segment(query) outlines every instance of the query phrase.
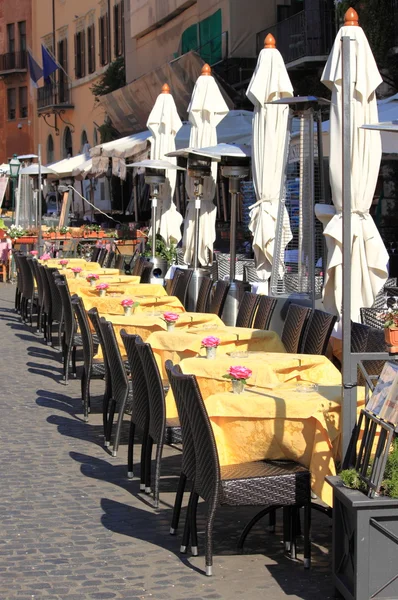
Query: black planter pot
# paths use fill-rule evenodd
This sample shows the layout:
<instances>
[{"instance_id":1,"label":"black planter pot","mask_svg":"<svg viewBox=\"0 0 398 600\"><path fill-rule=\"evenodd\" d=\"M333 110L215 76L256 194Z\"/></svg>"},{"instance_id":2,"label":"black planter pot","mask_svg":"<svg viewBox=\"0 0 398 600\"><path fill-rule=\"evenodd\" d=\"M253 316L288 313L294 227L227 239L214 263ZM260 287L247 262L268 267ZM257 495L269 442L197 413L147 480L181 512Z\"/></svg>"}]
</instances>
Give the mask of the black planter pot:
<instances>
[{"instance_id":1,"label":"black planter pot","mask_svg":"<svg viewBox=\"0 0 398 600\"><path fill-rule=\"evenodd\" d=\"M385 497L369 498L361 492L345 487L340 477L326 477L333 489L333 578L337 597L342 597L348 600L375 600L398 599L398 500Z\"/></svg>"}]
</instances>

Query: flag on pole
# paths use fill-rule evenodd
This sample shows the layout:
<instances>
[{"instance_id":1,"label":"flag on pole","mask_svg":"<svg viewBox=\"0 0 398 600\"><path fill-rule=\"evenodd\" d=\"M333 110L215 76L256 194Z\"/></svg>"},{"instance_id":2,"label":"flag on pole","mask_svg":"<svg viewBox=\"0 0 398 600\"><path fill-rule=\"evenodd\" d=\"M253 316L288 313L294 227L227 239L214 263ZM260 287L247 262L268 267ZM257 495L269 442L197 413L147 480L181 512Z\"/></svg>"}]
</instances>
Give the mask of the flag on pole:
<instances>
[{"instance_id":1,"label":"flag on pole","mask_svg":"<svg viewBox=\"0 0 398 600\"><path fill-rule=\"evenodd\" d=\"M46 83L51 83L50 78L51 74L55 72L56 70L60 68L58 64L52 55L46 47L42 44L41 48L42 48L43 75L43 76Z\"/></svg>"},{"instance_id":2,"label":"flag on pole","mask_svg":"<svg viewBox=\"0 0 398 600\"><path fill-rule=\"evenodd\" d=\"M32 82L33 86L37 88L38 86L38 81L43 75L43 70L35 60L32 55L30 51L28 49L28 64L30 77Z\"/></svg>"}]
</instances>

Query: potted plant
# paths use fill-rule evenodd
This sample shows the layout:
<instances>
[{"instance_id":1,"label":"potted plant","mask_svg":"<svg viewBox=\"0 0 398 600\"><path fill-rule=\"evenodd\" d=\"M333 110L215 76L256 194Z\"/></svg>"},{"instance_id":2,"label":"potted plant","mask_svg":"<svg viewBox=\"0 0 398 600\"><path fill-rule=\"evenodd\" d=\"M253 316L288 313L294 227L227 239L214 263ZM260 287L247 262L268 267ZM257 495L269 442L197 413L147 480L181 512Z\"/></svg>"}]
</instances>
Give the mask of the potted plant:
<instances>
[{"instance_id":1,"label":"potted plant","mask_svg":"<svg viewBox=\"0 0 398 600\"><path fill-rule=\"evenodd\" d=\"M170 238L170 246L168 246L162 237L157 233L156 240L155 252L156 264L156 268L161 270L163 277L166 273L170 265L175 263L177 254L176 249L176 244L174 238ZM146 248L142 255L150 260L151 260L152 256L152 241L153 240L149 239L146 244Z\"/></svg>"},{"instance_id":2,"label":"potted plant","mask_svg":"<svg viewBox=\"0 0 398 600\"><path fill-rule=\"evenodd\" d=\"M201 348L205 348L206 350L206 358L208 359L212 359L216 358L217 348L218 347L220 343L220 339L214 336L209 336L205 338L204 338L201 343Z\"/></svg>"},{"instance_id":3,"label":"potted plant","mask_svg":"<svg viewBox=\"0 0 398 600\"><path fill-rule=\"evenodd\" d=\"M174 331L176 322L179 318L179 314L171 312L165 312L163 315L163 319L166 323L167 331L171 332Z\"/></svg>"},{"instance_id":4,"label":"potted plant","mask_svg":"<svg viewBox=\"0 0 398 600\"><path fill-rule=\"evenodd\" d=\"M398 570L397 566L398 548L398 438L394 439L390 453L388 444L384 450L388 455L384 475L380 474L381 486L377 488L375 497L369 497L370 489L366 482L373 470L371 464L365 470L365 478L360 467L347 469L338 476L325 478L333 488L333 578L335 587L340 597L351 600L363 600L373 598L398 598ZM372 447L375 438L372 437L369 446Z\"/></svg>"},{"instance_id":5,"label":"potted plant","mask_svg":"<svg viewBox=\"0 0 398 600\"><path fill-rule=\"evenodd\" d=\"M252 374L251 370L243 366L231 366L228 370L227 374L223 375L223 378L228 379L232 381L232 389L233 393L237 394L241 394L243 392L248 378L250 378Z\"/></svg>"},{"instance_id":6,"label":"potted plant","mask_svg":"<svg viewBox=\"0 0 398 600\"><path fill-rule=\"evenodd\" d=\"M398 353L398 308L388 308L386 312L382 313L381 317L383 318L384 322L384 327L385 339L387 347L387 351L390 353Z\"/></svg>"},{"instance_id":7,"label":"potted plant","mask_svg":"<svg viewBox=\"0 0 398 600\"><path fill-rule=\"evenodd\" d=\"M69 228L65 226L63 228L62 226L59 230L60 237L62 236L69 237L70 233Z\"/></svg>"}]
</instances>

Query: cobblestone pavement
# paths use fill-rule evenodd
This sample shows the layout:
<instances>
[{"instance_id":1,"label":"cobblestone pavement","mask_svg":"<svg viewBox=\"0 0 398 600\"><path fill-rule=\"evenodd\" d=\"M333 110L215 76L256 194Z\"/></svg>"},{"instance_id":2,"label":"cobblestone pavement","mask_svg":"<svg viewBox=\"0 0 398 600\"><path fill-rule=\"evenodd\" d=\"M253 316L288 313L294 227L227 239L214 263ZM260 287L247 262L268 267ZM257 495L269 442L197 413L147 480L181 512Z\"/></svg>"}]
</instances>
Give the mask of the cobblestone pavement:
<instances>
[{"instance_id":1,"label":"cobblestone pavement","mask_svg":"<svg viewBox=\"0 0 398 600\"><path fill-rule=\"evenodd\" d=\"M330 570L331 523L324 515L315 514L313 522L313 565L309 572L304 570L300 561L292 562L283 556L279 526L275 535L268 534L262 522L250 533L243 556L236 553L236 541L243 526L254 513L250 510L220 509L214 532L214 577L204 577L203 536L203 509L199 515L199 557L183 556L178 553L180 537L169 536L169 525L178 476L179 454L167 448L162 466L161 509L155 512L148 498L140 493L137 480L126 480L126 451L127 419L119 455L113 459L102 446L100 402L103 383L95 380L92 412L88 424L82 420L79 381L72 380L68 386L62 385L59 352L47 346L30 328L23 325L13 309L15 286L0 283L1 397L1 435L2 459L0 463L0 599L103 600L111 599L200 600L226 599L247 600L262 598L269 600L289 599L324 600L333 597Z\"/></svg>"}]
</instances>

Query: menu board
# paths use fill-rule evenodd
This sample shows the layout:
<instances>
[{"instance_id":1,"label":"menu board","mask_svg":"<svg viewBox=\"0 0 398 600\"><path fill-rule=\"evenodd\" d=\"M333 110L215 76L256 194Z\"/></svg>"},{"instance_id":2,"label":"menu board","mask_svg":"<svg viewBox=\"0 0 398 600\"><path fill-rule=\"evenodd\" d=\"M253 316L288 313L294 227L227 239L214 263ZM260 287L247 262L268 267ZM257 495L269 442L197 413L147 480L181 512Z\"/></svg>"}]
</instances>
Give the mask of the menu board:
<instances>
[{"instance_id":1,"label":"menu board","mask_svg":"<svg viewBox=\"0 0 398 600\"><path fill-rule=\"evenodd\" d=\"M398 425L398 361L386 362L370 399L366 407L367 410L373 413L382 419L394 425Z\"/></svg>"}]
</instances>

